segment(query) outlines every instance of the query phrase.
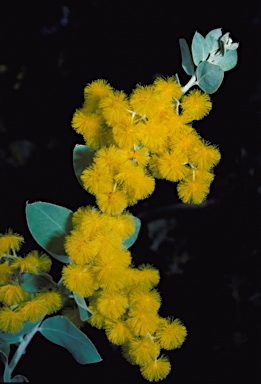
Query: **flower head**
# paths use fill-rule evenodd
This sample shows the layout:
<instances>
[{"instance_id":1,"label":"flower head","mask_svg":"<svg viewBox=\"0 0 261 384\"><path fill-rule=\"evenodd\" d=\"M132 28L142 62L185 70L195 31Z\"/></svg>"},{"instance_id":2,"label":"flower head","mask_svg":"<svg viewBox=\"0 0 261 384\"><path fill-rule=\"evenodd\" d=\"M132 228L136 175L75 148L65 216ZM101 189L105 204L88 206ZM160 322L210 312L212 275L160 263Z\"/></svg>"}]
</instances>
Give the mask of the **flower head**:
<instances>
[{"instance_id":1,"label":"flower head","mask_svg":"<svg viewBox=\"0 0 261 384\"><path fill-rule=\"evenodd\" d=\"M212 103L211 102L210 97L208 94L204 93L197 89L193 89L195 90L191 90L189 94L182 97L181 106L183 110L183 116L186 117L188 123L194 120L200 120L207 115L210 111L212 107Z\"/></svg>"},{"instance_id":2,"label":"flower head","mask_svg":"<svg viewBox=\"0 0 261 384\"><path fill-rule=\"evenodd\" d=\"M167 357L161 357L157 359L150 359L152 360L148 363L141 366L141 373L144 378L151 382L155 381L156 382L160 381L166 378L170 372L171 370L171 365Z\"/></svg>"},{"instance_id":3,"label":"flower head","mask_svg":"<svg viewBox=\"0 0 261 384\"><path fill-rule=\"evenodd\" d=\"M70 291L78 293L80 296L85 297L91 296L97 287L94 276L92 268L89 266L73 264L64 266L62 272L63 283Z\"/></svg>"},{"instance_id":4,"label":"flower head","mask_svg":"<svg viewBox=\"0 0 261 384\"><path fill-rule=\"evenodd\" d=\"M169 319L165 319L158 324L160 324L158 329L156 332L156 338L160 344L162 349L170 350L175 349L181 347L181 346L185 340L187 333L186 327L183 325L179 319L172 320L171 318L167 318Z\"/></svg>"},{"instance_id":5,"label":"flower head","mask_svg":"<svg viewBox=\"0 0 261 384\"><path fill-rule=\"evenodd\" d=\"M21 246L24 241L24 238L20 235L16 233L13 232L12 229L10 229L4 234L0 234L0 256L4 254L7 254L11 252L11 251L14 253L19 250Z\"/></svg>"},{"instance_id":6,"label":"flower head","mask_svg":"<svg viewBox=\"0 0 261 384\"><path fill-rule=\"evenodd\" d=\"M14 333L18 332L23 328L24 324L22 314L20 310L19 309L15 309L13 310L8 307L2 307L4 308L0 308L0 328L3 332Z\"/></svg>"}]
</instances>

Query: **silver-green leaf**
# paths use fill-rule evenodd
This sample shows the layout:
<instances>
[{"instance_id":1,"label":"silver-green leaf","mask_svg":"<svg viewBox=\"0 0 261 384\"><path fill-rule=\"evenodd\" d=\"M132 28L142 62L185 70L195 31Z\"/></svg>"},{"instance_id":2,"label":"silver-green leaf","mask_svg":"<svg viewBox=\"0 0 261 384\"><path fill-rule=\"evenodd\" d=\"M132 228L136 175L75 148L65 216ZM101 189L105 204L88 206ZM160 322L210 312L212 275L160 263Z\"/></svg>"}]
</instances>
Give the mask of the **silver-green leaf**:
<instances>
[{"instance_id":1,"label":"silver-green leaf","mask_svg":"<svg viewBox=\"0 0 261 384\"><path fill-rule=\"evenodd\" d=\"M209 54L210 49L208 44L204 37L198 32L195 32L195 33L192 40L192 54L193 60L196 66L198 66L200 62L205 61L207 58Z\"/></svg>"},{"instance_id":2,"label":"silver-green leaf","mask_svg":"<svg viewBox=\"0 0 261 384\"><path fill-rule=\"evenodd\" d=\"M217 91L217 90L220 86L222 82L224 77L224 73L222 69L222 68L217 65L212 64L206 61L202 61L197 68L196 73L198 86L205 92L209 94L211 94Z\"/></svg>"}]
</instances>

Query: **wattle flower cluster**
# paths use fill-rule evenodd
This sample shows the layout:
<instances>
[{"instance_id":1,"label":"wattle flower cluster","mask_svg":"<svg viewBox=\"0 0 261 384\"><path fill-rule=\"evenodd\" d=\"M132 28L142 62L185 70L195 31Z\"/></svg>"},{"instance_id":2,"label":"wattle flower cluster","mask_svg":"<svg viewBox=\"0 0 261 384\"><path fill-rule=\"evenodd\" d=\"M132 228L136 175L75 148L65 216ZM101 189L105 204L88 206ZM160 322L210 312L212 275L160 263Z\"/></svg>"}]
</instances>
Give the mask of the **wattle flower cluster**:
<instances>
[{"instance_id":1,"label":"wattle flower cluster","mask_svg":"<svg viewBox=\"0 0 261 384\"><path fill-rule=\"evenodd\" d=\"M0 234L0 332L16 333L23 329L25 323L29 322L33 323L41 320L46 316L54 313L61 309L63 302L62 296L58 290L52 288L52 284L48 287L36 289L31 290L30 285L26 284L26 277L31 276L44 276L49 272L52 263L50 258L45 254L41 254L37 251L32 251L23 257L16 255L24 241L23 237L9 230L6 234Z\"/></svg>"},{"instance_id":2,"label":"wattle flower cluster","mask_svg":"<svg viewBox=\"0 0 261 384\"><path fill-rule=\"evenodd\" d=\"M214 177L213 168L220 160L220 154L217 148L204 141L192 126L192 121L201 119L208 114L212 106L209 95L194 89L187 95L183 95L181 87L173 77L163 78L159 77L152 85L146 86L137 85L129 97L122 91L115 90L104 80L98 79L87 85L84 90L84 104L73 114L72 127L83 136L86 146L93 150L93 157L91 162L83 171L80 178L85 189L96 197L97 208L89 206L79 208L72 216L73 229L65 241L65 249L72 262L63 268L63 283L71 291L76 293L87 300L93 316L88 320L90 324L100 329L104 328L108 338L112 343L121 346L123 354L130 363L138 365L144 378L150 381L158 381L164 379L172 368L168 359L160 351L179 348L186 338L187 330L179 319L161 317L159 313L161 298L156 288L160 278L159 271L150 265L133 266L131 254L125 244L135 231L135 222L132 214L128 212L127 208L148 197L153 193L155 186L155 178L165 179L177 183L178 194L183 202L198 204L205 200Z\"/></svg>"}]
</instances>

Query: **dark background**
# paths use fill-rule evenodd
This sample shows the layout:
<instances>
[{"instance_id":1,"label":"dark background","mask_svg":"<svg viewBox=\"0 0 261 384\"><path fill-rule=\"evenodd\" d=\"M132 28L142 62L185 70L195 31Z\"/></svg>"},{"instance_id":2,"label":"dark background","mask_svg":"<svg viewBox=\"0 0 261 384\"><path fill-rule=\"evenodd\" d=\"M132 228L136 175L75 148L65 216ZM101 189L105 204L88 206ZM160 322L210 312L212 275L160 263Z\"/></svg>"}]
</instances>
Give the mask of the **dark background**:
<instances>
[{"instance_id":1,"label":"dark background","mask_svg":"<svg viewBox=\"0 0 261 384\"><path fill-rule=\"evenodd\" d=\"M178 39L183 37L190 43L196 30L204 35L214 28L222 27L224 33L229 31L233 40L240 42L238 67L226 73L220 89L212 96L213 108L209 116L193 125L205 139L219 146L222 156L207 202L199 206L189 206L179 203L174 185L160 181L152 197L132 208L131 212L142 219L142 229L138 240L132 249L135 264L150 263L159 269L162 277L159 287L162 297L161 315L179 317L188 328L188 337L181 349L167 353L173 365L172 372L163 383L187 384L192 380L204 384L217 384L221 382L260 383L261 270L259 249L261 178L260 119L261 84L260 75L260 34L261 16L258 1L248 1L236 6L214 2L209 2L141 1L60 1L0 2L0 178L1 182L0 219L0 233L10 228L24 236L26 240L22 253L38 248L27 227L25 216L25 202L45 201L76 210L79 206L94 204L94 199L81 188L73 172L72 153L75 144L84 142L70 127L71 117L83 100L83 89L86 83L98 78L105 78L116 88L129 92L137 83L150 84L159 73L166 76L178 73L183 86L189 79L182 70ZM108 343L103 332L86 326L85 330L102 356L103 363L79 366L66 351L36 335L15 371L28 377L31 381L84 382L145 383L137 369L125 361L119 350ZM54 260L53 274L60 268Z\"/></svg>"}]
</instances>

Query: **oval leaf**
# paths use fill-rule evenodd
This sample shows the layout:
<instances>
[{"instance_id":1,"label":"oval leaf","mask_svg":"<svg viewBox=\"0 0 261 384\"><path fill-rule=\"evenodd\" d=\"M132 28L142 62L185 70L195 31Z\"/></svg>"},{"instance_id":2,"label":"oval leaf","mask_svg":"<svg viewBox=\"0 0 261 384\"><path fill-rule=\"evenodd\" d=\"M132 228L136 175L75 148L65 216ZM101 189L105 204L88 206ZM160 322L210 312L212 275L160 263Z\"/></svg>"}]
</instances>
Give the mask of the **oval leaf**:
<instances>
[{"instance_id":1,"label":"oval leaf","mask_svg":"<svg viewBox=\"0 0 261 384\"><path fill-rule=\"evenodd\" d=\"M29 382L29 381L25 376L21 375L18 375L14 376L11 380L11 382Z\"/></svg>"},{"instance_id":2,"label":"oval leaf","mask_svg":"<svg viewBox=\"0 0 261 384\"><path fill-rule=\"evenodd\" d=\"M192 54L193 60L196 66L207 58L209 54L209 47L207 42L203 36L200 33L196 32L195 33L192 40Z\"/></svg>"},{"instance_id":3,"label":"oval leaf","mask_svg":"<svg viewBox=\"0 0 261 384\"><path fill-rule=\"evenodd\" d=\"M210 52L213 52L219 49L219 39L222 35L222 30L220 27L209 32L205 37L206 42L208 43Z\"/></svg>"},{"instance_id":4,"label":"oval leaf","mask_svg":"<svg viewBox=\"0 0 261 384\"><path fill-rule=\"evenodd\" d=\"M127 249L131 247L135 242L137 239L138 235L140 231L141 226L141 222L140 219L134 216L133 217L133 218L135 222L135 231L129 238L125 239L125 241L123 243L124 248Z\"/></svg>"},{"instance_id":5,"label":"oval leaf","mask_svg":"<svg viewBox=\"0 0 261 384\"><path fill-rule=\"evenodd\" d=\"M49 289L47 288L52 288L57 285L56 284L50 275L46 273L42 273L37 275L28 273L23 273L18 276L19 282L19 283L23 289L24 290L30 293L35 293L42 289L42 288Z\"/></svg>"},{"instance_id":6,"label":"oval leaf","mask_svg":"<svg viewBox=\"0 0 261 384\"><path fill-rule=\"evenodd\" d=\"M72 211L67 208L44 202L36 202L31 204L27 203L26 208L26 217L28 226L31 233L37 243L51 255L55 258L64 263L69 263L69 257L65 255L64 245L65 237L69 234L72 229L71 216L72 218Z\"/></svg>"},{"instance_id":7,"label":"oval leaf","mask_svg":"<svg viewBox=\"0 0 261 384\"><path fill-rule=\"evenodd\" d=\"M83 321L85 321L92 317L93 313L88 309L85 299L79 295L75 292L73 292L75 301L77 304L79 309L80 319Z\"/></svg>"},{"instance_id":8,"label":"oval leaf","mask_svg":"<svg viewBox=\"0 0 261 384\"><path fill-rule=\"evenodd\" d=\"M87 336L82 332L73 324L68 319L61 316L54 316L44 320L39 330L43 336L52 342L63 347L69 351L77 362L81 364L87 364L94 363L102 361L101 357L98 352L96 348Z\"/></svg>"},{"instance_id":9,"label":"oval leaf","mask_svg":"<svg viewBox=\"0 0 261 384\"><path fill-rule=\"evenodd\" d=\"M81 181L80 177L84 169L86 168L92 163L95 152L94 150L89 147L85 145L79 145L77 144L74 149L73 152L73 166L75 174L77 178L81 185L82 185L82 181Z\"/></svg>"},{"instance_id":10,"label":"oval leaf","mask_svg":"<svg viewBox=\"0 0 261 384\"><path fill-rule=\"evenodd\" d=\"M198 86L205 92L209 94L216 92L223 80L224 74L223 70L217 65L212 64L206 61L202 62L201 62L197 68L196 73Z\"/></svg>"},{"instance_id":11,"label":"oval leaf","mask_svg":"<svg viewBox=\"0 0 261 384\"><path fill-rule=\"evenodd\" d=\"M220 67L221 67L223 71L227 71L232 69L236 66L238 59L238 55L236 50L231 50L227 49L225 55L215 59L215 63Z\"/></svg>"},{"instance_id":12,"label":"oval leaf","mask_svg":"<svg viewBox=\"0 0 261 384\"><path fill-rule=\"evenodd\" d=\"M187 74L192 76L194 73L194 66L190 51L187 43L185 39L183 38L182 37L179 41L181 53L182 62L182 66L184 70Z\"/></svg>"}]
</instances>

